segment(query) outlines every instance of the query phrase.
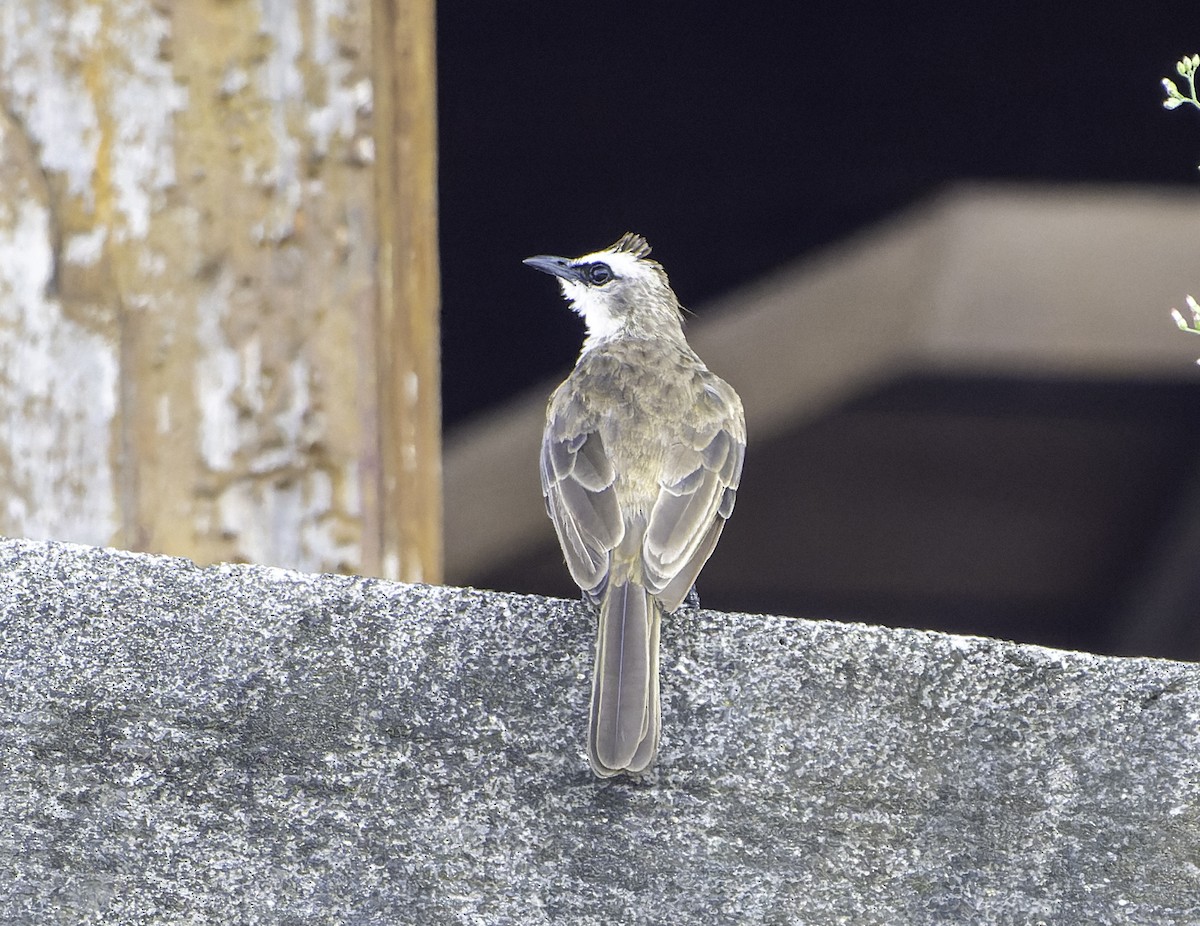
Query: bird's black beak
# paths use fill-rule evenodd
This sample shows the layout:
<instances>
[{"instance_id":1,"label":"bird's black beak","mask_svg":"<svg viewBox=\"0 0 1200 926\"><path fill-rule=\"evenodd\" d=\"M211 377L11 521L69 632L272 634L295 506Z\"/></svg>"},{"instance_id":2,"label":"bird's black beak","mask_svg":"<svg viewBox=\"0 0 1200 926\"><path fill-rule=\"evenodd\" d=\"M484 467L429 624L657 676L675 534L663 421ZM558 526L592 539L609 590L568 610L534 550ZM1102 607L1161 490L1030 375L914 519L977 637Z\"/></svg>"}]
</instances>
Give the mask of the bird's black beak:
<instances>
[{"instance_id":1,"label":"bird's black beak","mask_svg":"<svg viewBox=\"0 0 1200 926\"><path fill-rule=\"evenodd\" d=\"M574 282L582 282L583 278L579 271L574 267L569 259L561 257L543 255L528 258L523 261L524 264L540 271Z\"/></svg>"}]
</instances>

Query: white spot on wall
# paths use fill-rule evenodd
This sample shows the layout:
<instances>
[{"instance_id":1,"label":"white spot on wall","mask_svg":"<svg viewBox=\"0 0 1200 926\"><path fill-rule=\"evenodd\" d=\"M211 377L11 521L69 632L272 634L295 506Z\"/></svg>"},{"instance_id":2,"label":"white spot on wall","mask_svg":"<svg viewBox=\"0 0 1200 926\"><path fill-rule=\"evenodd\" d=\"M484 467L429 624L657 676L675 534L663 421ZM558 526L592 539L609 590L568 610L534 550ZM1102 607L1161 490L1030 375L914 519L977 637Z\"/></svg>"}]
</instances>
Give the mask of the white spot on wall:
<instances>
[{"instance_id":1,"label":"white spot on wall","mask_svg":"<svg viewBox=\"0 0 1200 926\"><path fill-rule=\"evenodd\" d=\"M301 527L304 555L310 564L310 568L321 568L321 564L331 565L343 563L357 563L360 555L358 544L346 542L345 538L336 536L334 519L324 514L334 509L335 503L332 481L327 473L317 470L306 476L306 508L310 513Z\"/></svg>"},{"instance_id":2,"label":"white spot on wall","mask_svg":"<svg viewBox=\"0 0 1200 926\"><path fill-rule=\"evenodd\" d=\"M375 159L375 148L373 138L369 135L364 134L356 138L352 146L351 154L361 165L369 165L374 163Z\"/></svg>"},{"instance_id":3,"label":"white spot on wall","mask_svg":"<svg viewBox=\"0 0 1200 926\"><path fill-rule=\"evenodd\" d=\"M341 54L332 28L337 20L347 15L347 0L313 0L308 6L308 48L301 20L301 7L292 0L261 0L261 30L271 39L270 50L257 76L263 96L270 104L269 124L276 148L275 161L269 166L246 164L255 182L271 187L273 193L270 219L251 230L255 240L262 242L280 242L294 232L296 214L303 199L301 162L302 144L294 122L307 127L312 154L327 155L332 138L354 139L359 115L371 106L372 85L366 80L352 81L353 61ZM320 96L307 96L304 79L297 62L305 54L323 77L324 84Z\"/></svg>"},{"instance_id":4,"label":"white spot on wall","mask_svg":"<svg viewBox=\"0 0 1200 926\"><path fill-rule=\"evenodd\" d=\"M234 96L249 85L249 78L244 68L232 66L225 71L220 86L220 92L223 96L230 97Z\"/></svg>"},{"instance_id":5,"label":"white spot on wall","mask_svg":"<svg viewBox=\"0 0 1200 926\"><path fill-rule=\"evenodd\" d=\"M297 356L289 366L287 371L290 384L288 405L277 414L275 420L282 430L285 441L289 446L298 447L304 443L308 424L311 399L309 380L310 372L309 363Z\"/></svg>"},{"instance_id":6,"label":"white spot on wall","mask_svg":"<svg viewBox=\"0 0 1200 926\"><path fill-rule=\"evenodd\" d=\"M414 371L410 371L405 375L404 384L404 401L409 409L415 409L419 398L420 381L418 376ZM407 472L415 472L418 468L419 462L416 444L410 441L401 447L401 464Z\"/></svg>"},{"instance_id":7,"label":"white spot on wall","mask_svg":"<svg viewBox=\"0 0 1200 926\"><path fill-rule=\"evenodd\" d=\"M41 145L40 158L44 170L65 174L69 193L92 205L92 179L99 136L95 110L78 71L64 73L54 52L65 45L69 55L86 46L98 25L99 10L84 6L72 16L60 8L42 7L34 17L32 4L0 3L0 77L14 112Z\"/></svg>"},{"instance_id":8,"label":"white spot on wall","mask_svg":"<svg viewBox=\"0 0 1200 926\"><path fill-rule=\"evenodd\" d=\"M353 515L357 516L362 513L362 489L358 465L354 463L345 466L342 475L344 489L342 502L344 510Z\"/></svg>"},{"instance_id":9,"label":"white spot on wall","mask_svg":"<svg viewBox=\"0 0 1200 926\"><path fill-rule=\"evenodd\" d=\"M372 84L365 79L350 83L351 62L338 54L336 39L330 28L333 21L346 15L344 0L312 0L311 55L326 80L324 105L316 106L310 100L307 122L315 150L323 155L328 152L330 139L335 136L349 140L355 136L357 116L372 106Z\"/></svg>"},{"instance_id":10,"label":"white spot on wall","mask_svg":"<svg viewBox=\"0 0 1200 926\"><path fill-rule=\"evenodd\" d=\"M85 5L72 11L68 25L68 30L72 52L76 54L82 49L94 43L99 33L101 24L101 8L97 5Z\"/></svg>"},{"instance_id":11,"label":"white spot on wall","mask_svg":"<svg viewBox=\"0 0 1200 926\"><path fill-rule=\"evenodd\" d=\"M64 259L69 263L81 266L94 266L99 263L103 254L104 245L107 239L107 229L103 227L97 227L90 232L72 235L66 242L64 252Z\"/></svg>"},{"instance_id":12,"label":"white spot on wall","mask_svg":"<svg viewBox=\"0 0 1200 926\"><path fill-rule=\"evenodd\" d=\"M169 33L169 19L152 0L134 0L106 6L116 20L108 24L110 34L104 34L100 7L83 3L70 10L47 4L0 4L0 84L13 110L40 146L39 157L44 170L66 176L68 191L93 209L96 162L101 136L97 107L111 118L111 176L102 180L112 185L121 222L113 230L115 240L146 237L155 196L174 184L173 115L187 104L187 91L174 81L170 62L162 59L158 49ZM83 67L64 67L65 62L78 62L103 55L110 76L105 84L111 97L97 101L83 79ZM121 48L122 55L114 55L111 48Z\"/></svg>"},{"instance_id":13,"label":"white spot on wall","mask_svg":"<svg viewBox=\"0 0 1200 926\"><path fill-rule=\"evenodd\" d=\"M233 539L238 556L254 562L284 564L291 568L318 570L360 562L356 532L339 529L342 523L333 484L330 475L313 467L307 453L315 436L311 405L311 366L303 355L294 357L278 369L264 369L263 341L253 334L240 344L232 344L225 330L238 299L232 271L224 266L198 301L196 399L200 411L201 451L206 467L224 477L217 491L214 528ZM276 380L279 375L287 379L282 389ZM357 481L351 486L357 500Z\"/></svg>"},{"instance_id":14,"label":"white spot on wall","mask_svg":"<svg viewBox=\"0 0 1200 926\"><path fill-rule=\"evenodd\" d=\"M115 120L111 173L118 207L125 217L125 228L117 230L118 241L127 235L138 240L146 237L155 203L153 197L175 184L173 128L174 113L187 105L187 91L175 82L170 61L162 58L158 50L169 35L169 20L149 2L112 4L119 20L109 41L123 49L129 70L111 79L112 97L106 108Z\"/></svg>"},{"instance_id":15,"label":"white spot on wall","mask_svg":"<svg viewBox=\"0 0 1200 926\"><path fill-rule=\"evenodd\" d=\"M235 536L239 554L252 562L268 564L279 563L298 564L302 562L300 539L302 496L300 483L294 481L286 484L260 485L245 481L239 481L226 487L217 501L222 530Z\"/></svg>"},{"instance_id":16,"label":"white spot on wall","mask_svg":"<svg viewBox=\"0 0 1200 926\"><path fill-rule=\"evenodd\" d=\"M300 170L300 144L288 127L288 114L304 100L303 79L296 62L303 49L303 39L297 7L293 0L261 0L263 32L271 38L271 48L260 72L261 88L270 106L269 122L276 145L276 159L261 181L274 189L271 220L255 231L262 241L281 241L293 233L296 213L301 201Z\"/></svg>"},{"instance_id":17,"label":"white spot on wall","mask_svg":"<svg viewBox=\"0 0 1200 926\"><path fill-rule=\"evenodd\" d=\"M259 336L250 334L241 345L231 344L224 330L233 308L235 284L231 270L225 266L198 300L196 333L199 352L195 381L197 402L200 412L200 448L205 465L214 472L234 472L240 467L249 473L263 474L301 466L308 440L308 416L311 399L309 384L310 367L303 355L292 358L285 367L288 383L282 408L267 408L267 381L263 367L262 346ZM282 439L263 444L264 415Z\"/></svg>"},{"instance_id":18,"label":"white spot on wall","mask_svg":"<svg viewBox=\"0 0 1200 926\"><path fill-rule=\"evenodd\" d=\"M212 470L224 471L232 465L237 444L236 413L233 396L239 381L239 355L229 344L222 329L222 323L229 311L234 278L225 267L198 300L196 338L201 353L196 370L196 395L200 416L200 451L205 464Z\"/></svg>"},{"instance_id":19,"label":"white spot on wall","mask_svg":"<svg viewBox=\"0 0 1200 926\"><path fill-rule=\"evenodd\" d=\"M238 554L254 563L286 563L288 567L304 570L328 569L340 563L357 563L360 552L356 543L343 541L336 537L334 519L329 514L333 501L332 487L328 475L316 469L299 478L282 478L258 482L240 481L227 487L218 498L218 514L221 530L236 537Z\"/></svg>"},{"instance_id":20,"label":"white spot on wall","mask_svg":"<svg viewBox=\"0 0 1200 926\"><path fill-rule=\"evenodd\" d=\"M48 212L28 198L12 208L16 211L0 220L0 446L0 477L7 485L2 532L20 536L95 544L109 544L118 526L110 451L112 424L116 412L118 361L113 350L100 336L65 317L60 303L45 296L53 269Z\"/></svg>"},{"instance_id":21,"label":"white spot on wall","mask_svg":"<svg viewBox=\"0 0 1200 926\"><path fill-rule=\"evenodd\" d=\"M264 400L262 375L262 340L256 335L251 335L243 345L240 352L241 370L241 391L246 405L252 414L259 415L264 411Z\"/></svg>"},{"instance_id":22,"label":"white spot on wall","mask_svg":"<svg viewBox=\"0 0 1200 926\"><path fill-rule=\"evenodd\" d=\"M148 249L141 249L138 254L138 270L146 277L161 277L167 272L167 261L164 254ZM139 299L144 300L144 305L140 307L150 308L154 300L148 295L139 295Z\"/></svg>"}]
</instances>

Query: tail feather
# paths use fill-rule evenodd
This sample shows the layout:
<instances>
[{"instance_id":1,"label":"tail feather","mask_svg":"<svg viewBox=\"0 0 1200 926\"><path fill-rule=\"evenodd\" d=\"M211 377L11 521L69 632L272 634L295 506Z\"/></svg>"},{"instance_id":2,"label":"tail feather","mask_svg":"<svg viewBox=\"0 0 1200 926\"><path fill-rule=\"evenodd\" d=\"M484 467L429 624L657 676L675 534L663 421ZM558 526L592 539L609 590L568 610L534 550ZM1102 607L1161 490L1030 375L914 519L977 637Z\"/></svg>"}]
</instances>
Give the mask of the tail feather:
<instances>
[{"instance_id":1,"label":"tail feather","mask_svg":"<svg viewBox=\"0 0 1200 926\"><path fill-rule=\"evenodd\" d=\"M589 758L595 774L606 777L622 772L640 772L649 767L656 757L659 734L658 646L660 607L643 587L635 583L627 582L608 586L602 599L599 616L588 743Z\"/></svg>"},{"instance_id":2,"label":"tail feather","mask_svg":"<svg viewBox=\"0 0 1200 926\"><path fill-rule=\"evenodd\" d=\"M658 662L660 617L662 609L652 597L649 601L649 609L651 613L650 667L649 674L650 690L643 739L628 766L628 771L636 773L644 771L652 765L656 759L660 736L660 703Z\"/></svg>"}]
</instances>

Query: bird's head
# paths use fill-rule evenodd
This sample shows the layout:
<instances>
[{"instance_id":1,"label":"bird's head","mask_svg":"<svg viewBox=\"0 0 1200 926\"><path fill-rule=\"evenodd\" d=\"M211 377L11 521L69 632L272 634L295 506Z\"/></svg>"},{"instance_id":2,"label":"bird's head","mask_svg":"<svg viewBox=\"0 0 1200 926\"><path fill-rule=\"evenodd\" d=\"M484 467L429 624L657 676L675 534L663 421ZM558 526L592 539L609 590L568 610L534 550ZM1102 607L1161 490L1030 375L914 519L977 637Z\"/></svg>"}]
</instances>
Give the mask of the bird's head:
<instances>
[{"instance_id":1,"label":"bird's head","mask_svg":"<svg viewBox=\"0 0 1200 926\"><path fill-rule=\"evenodd\" d=\"M661 265L648 257L651 248L642 236L627 233L607 248L576 258L537 256L524 260L526 265L558 277L562 291L574 310L584 318L588 331L585 350L604 340L623 334L638 336L682 336L680 306Z\"/></svg>"}]
</instances>

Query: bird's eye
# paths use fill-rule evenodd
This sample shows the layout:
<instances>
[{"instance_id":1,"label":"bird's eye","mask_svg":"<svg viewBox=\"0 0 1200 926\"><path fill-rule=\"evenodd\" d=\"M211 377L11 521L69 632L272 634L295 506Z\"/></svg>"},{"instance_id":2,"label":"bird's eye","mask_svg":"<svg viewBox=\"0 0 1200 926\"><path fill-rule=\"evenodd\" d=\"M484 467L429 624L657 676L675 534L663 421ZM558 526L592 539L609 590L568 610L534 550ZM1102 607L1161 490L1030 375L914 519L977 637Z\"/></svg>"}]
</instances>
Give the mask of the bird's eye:
<instances>
[{"instance_id":1,"label":"bird's eye","mask_svg":"<svg viewBox=\"0 0 1200 926\"><path fill-rule=\"evenodd\" d=\"M601 262L591 264L588 268L587 273L588 282L594 285L602 285L613 279L614 275L610 267L606 264Z\"/></svg>"}]
</instances>

